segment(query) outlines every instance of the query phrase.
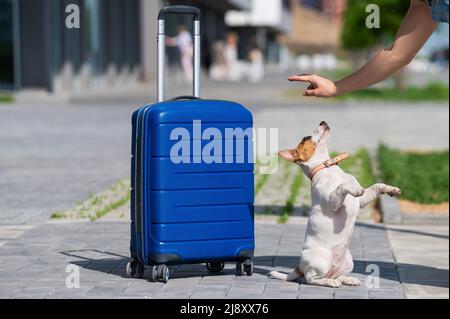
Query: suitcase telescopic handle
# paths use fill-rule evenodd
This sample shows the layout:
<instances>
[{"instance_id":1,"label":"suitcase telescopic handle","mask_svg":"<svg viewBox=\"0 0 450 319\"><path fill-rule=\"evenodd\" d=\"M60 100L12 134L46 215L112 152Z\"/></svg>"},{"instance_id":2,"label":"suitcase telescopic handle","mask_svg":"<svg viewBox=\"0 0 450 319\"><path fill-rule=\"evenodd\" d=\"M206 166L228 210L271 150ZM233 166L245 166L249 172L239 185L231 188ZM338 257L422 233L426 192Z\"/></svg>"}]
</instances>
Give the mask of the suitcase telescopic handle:
<instances>
[{"instance_id":1,"label":"suitcase telescopic handle","mask_svg":"<svg viewBox=\"0 0 450 319\"><path fill-rule=\"evenodd\" d=\"M167 14L189 14L194 16L194 33L193 37L194 49L193 55L194 57L193 80L193 96L199 98L200 98L200 49L201 45L200 43L201 39L200 28L200 10L196 7L180 5L171 6L161 9L158 15L158 34L157 38L158 42L158 61L157 72L158 76L157 81L157 90L158 102L163 102L165 99L165 22Z\"/></svg>"}]
</instances>

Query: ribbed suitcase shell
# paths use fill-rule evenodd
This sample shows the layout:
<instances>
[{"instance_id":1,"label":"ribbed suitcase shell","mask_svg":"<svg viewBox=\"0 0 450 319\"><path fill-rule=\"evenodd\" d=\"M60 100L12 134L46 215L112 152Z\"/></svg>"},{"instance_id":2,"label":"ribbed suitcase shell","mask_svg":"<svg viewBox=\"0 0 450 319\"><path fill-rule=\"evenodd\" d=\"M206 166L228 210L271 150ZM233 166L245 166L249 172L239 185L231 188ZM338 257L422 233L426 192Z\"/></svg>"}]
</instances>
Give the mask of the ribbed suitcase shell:
<instances>
[{"instance_id":1,"label":"ribbed suitcase shell","mask_svg":"<svg viewBox=\"0 0 450 319\"><path fill-rule=\"evenodd\" d=\"M233 139L233 154L227 154L225 148L225 128L240 128L244 130L252 128L253 122L251 113L239 104L227 101L205 100L182 100L164 102L145 106L135 111L132 117L131 204L131 255L142 263L151 265L162 264L176 264L200 262L244 260L252 257L254 248L254 201L253 150L251 138L249 148L247 139L238 141ZM209 127L218 128L222 134L222 163L194 163L192 145L194 136L193 120L201 121L202 132ZM190 164L183 163L177 164L173 163L170 157L170 151L173 145L180 140L170 140L170 134L173 128L185 128L190 134L191 151L189 156ZM236 159L236 149L238 142L246 146L243 158ZM196 141L203 146L210 141ZM225 164L225 159L233 161Z\"/></svg>"}]
</instances>

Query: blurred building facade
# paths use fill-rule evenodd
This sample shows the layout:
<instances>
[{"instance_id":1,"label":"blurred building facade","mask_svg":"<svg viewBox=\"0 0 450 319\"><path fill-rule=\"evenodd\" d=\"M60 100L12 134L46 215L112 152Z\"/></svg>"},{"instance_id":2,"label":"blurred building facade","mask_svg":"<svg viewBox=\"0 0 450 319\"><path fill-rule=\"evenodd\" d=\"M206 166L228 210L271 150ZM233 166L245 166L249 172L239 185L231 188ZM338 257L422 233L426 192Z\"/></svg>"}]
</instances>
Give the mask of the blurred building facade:
<instances>
[{"instance_id":1,"label":"blurred building facade","mask_svg":"<svg viewBox=\"0 0 450 319\"><path fill-rule=\"evenodd\" d=\"M152 0L0 0L0 89L20 91L25 90L38 90L55 93L70 93L128 85L141 81L151 81L155 79L156 71L156 20L159 9L166 5L184 4L198 6L202 11L202 40L203 44L202 61L205 66L209 64L208 46L216 39L226 35L225 14L228 10L242 10L249 9L251 5L250 0L226 0L222 1L194 0L190 1ZM71 13L65 11L69 4L76 4L80 10L80 28L67 28L66 17ZM191 25L189 17L173 16L167 26L167 33L173 35L178 24Z\"/></svg>"},{"instance_id":2,"label":"blurred building facade","mask_svg":"<svg viewBox=\"0 0 450 319\"><path fill-rule=\"evenodd\" d=\"M340 35L342 27L344 13L346 8L347 0L291 0L292 14L293 25L291 33L282 40L289 48L291 52L298 53L333 53L340 49Z\"/></svg>"},{"instance_id":3,"label":"blurred building facade","mask_svg":"<svg viewBox=\"0 0 450 319\"><path fill-rule=\"evenodd\" d=\"M227 25L239 34L240 45L239 46L239 55L241 59L245 59L248 50L247 47L253 41L263 53L267 63L272 64L283 64L283 58L286 56L284 51L285 47L279 43L280 35L285 35L290 32L292 24L290 5L290 0L251 0L251 6L250 10L232 11L227 12L226 21Z\"/></svg>"},{"instance_id":4,"label":"blurred building facade","mask_svg":"<svg viewBox=\"0 0 450 319\"><path fill-rule=\"evenodd\" d=\"M0 29L2 37L10 33L8 46L12 47L8 58L12 71L8 70L8 82L3 85L19 90L23 89L44 90L54 92L77 91L92 87L107 86L120 79L126 81L132 77L137 77L140 64L140 49L139 0L63 0L59 1L43 0L0 0L2 7L7 9L1 14L8 17L10 29ZM72 11L66 12L66 7L71 4L75 4L79 7L80 27L69 28L66 23L66 18Z\"/></svg>"}]
</instances>

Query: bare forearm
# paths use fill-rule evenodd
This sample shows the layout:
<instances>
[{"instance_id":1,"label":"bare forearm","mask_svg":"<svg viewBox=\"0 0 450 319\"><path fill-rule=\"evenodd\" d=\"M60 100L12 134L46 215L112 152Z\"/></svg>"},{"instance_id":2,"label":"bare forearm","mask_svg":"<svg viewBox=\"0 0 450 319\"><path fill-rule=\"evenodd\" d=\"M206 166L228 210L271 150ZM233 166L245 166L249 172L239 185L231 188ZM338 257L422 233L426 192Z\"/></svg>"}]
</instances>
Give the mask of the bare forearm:
<instances>
[{"instance_id":1,"label":"bare forearm","mask_svg":"<svg viewBox=\"0 0 450 319\"><path fill-rule=\"evenodd\" d=\"M371 60L357 71L342 79L336 82L337 95L344 94L356 90L362 89L383 81L410 62L406 59L401 59L395 56L392 52L392 50L387 49L377 53Z\"/></svg>"}]
</instances>

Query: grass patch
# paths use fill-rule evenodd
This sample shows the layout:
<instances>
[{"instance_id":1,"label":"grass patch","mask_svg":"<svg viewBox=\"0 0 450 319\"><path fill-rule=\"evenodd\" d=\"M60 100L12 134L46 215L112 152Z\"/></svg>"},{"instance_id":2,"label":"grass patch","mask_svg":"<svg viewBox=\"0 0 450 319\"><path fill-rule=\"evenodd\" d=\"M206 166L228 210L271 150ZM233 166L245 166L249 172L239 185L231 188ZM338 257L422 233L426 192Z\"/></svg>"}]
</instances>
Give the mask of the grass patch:
<instances>
[{"instance_id":1,"label":"grass patch","mask_svg":"<svg viewBox=\"0 0 450 319\"><path fill-rule=\"evenodd\" d=\"M422 204L438 204L448 202L449 198L449 151L423 153L413 152L406 152L391 149L384 145L380 145L378 149L378 159L383 181L388 184L402 188L402 194L400 198Z\"/></svg>"},{"instance_id":2,"label":"grass patch","mask_svg":"<svg viewBox=\"0 0 450 319\"><path fill-rule=\"evenodd\" d=\"M270 173L270 169L275 161L276 157L277 156L274 156L268 159L268 163L261 163L258 158L255 164L255 168L254 172L255 176L255 198L261 190L266 184L271 174L261 174L260 172L263 168L264 166Z\"/></svg>"},{"instance_id":3,"label":"grass patch","mask_svg":"<svg viewBox=\"0 0 450 319\"><path fill-rule=\"evenodd\" d=\"M92 221L96 219L98 219L105 215L111 211L126 204L130 199L130 192L128 192L125 196L114 202L99 210L95 213L95 217L96 218L92 217L91 218Z\"/></svg>"},{"instance_id":4,"label":"grass patch","mask_svg":"<svg viewBox=\"0 0 450 319\"><path fill-rule=\"evenodd\" d=\"M0 93L0 103L12 103L13 101L14 100L12 95L8 94Z\"/></svg>"},{"instance_id":5,"label":"grass patch","mask_svg":"<svg viewBox=\"0 0 450 319\"><path fill-rule=\"evenodd\" d=\"M356 177L360 184L365 188L369 187L375 183L375 178L372 164L371 160L370 155L367 149L362 148L355 153L350 155L350 157L346 160L341 162L340 166L343 170ZM330 156L334 157L340 153L332 152Z\"/></svg>"},{"instance_id":6,"label":"grass patch","mask_svg":"<svg viewBox=\"0 0 450 319\"><path fill-rule=\"evenodd\" d=\"M266 183L270 175L268 174L261 174L259 178L257 180L255 186L255 192L254 190L255 198L256 196Z\"/></svg>"},{"instance_id":7,"label":"grass patch","mask_svg":"<svg viewBox=\"0 0 450 319\"><path fill-rule=\"evenodd\" d=\"M290 193L282 213L278 219L277 220L278 223L286 223L289 217L292 213L294 210L294 206L297 195L302 185L303 181L303 175L300 171L298 174L296 174L290 188Z\"/></svg>"},{"instance_id":8,"label":"grass patch","mask_svg":"<svg viewBox=\"0 0 450 319\"><path fill-rule=\"evenodd\" d=\"M59 219L64 218L64 216L62 212L58 211L52 214L51 215L51 219Z\"/></svg>"},{"instance_id":9,"label":"grass patch","mask_svg":"<svg viewBox=\"0 0 450 319\"><path fill-rule=\"evenodd\" d=\"M348 93L338 97L339 100L371 100L394 101L422 102L425 101L449 101L449 86L439 82L432 82L422 87L414 86L408 86L402 92L395 88L368 88Z\"/></svg>"},{"instance_id":10,"label":"grass patch","mask_svg":"<svg viewBox=\"0 0 450 319\"><path fill-rule=\"evenodd\" d=\"M122 180L106 190L98 194L90 194L87 200L78 204L74 207L63 212L56 212L51 215L52 219L70 218L81 219L89 219L93 221L100 218L110 212L126 204L130 199L130 184L129 180Z\"/></svg>"}]
</instances>

